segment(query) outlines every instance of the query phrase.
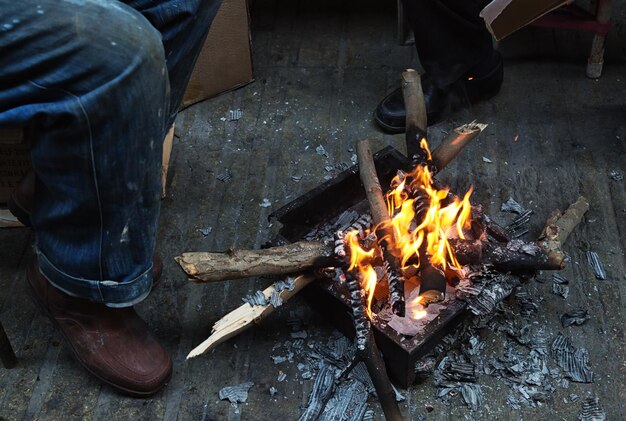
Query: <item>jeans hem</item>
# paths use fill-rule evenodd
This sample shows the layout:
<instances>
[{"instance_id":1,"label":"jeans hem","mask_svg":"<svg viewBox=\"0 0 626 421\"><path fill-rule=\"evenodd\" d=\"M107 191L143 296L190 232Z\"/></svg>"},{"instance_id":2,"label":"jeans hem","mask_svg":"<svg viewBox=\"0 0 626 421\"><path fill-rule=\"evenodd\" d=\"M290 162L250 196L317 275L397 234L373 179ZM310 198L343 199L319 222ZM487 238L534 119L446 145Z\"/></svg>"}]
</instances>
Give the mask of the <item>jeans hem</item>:
<instances>
[{"instance_id":1,"label":"jeans hem","mask_svg":"<svg viewBox=\"0 0 626 421\"><path fill-rule=\"evenodd\" d=\"M115 308L122 308L132 306L144 300L149 294L152 287L152 265L142 274L131 280L123 282L118 282L107 280L102 281L79 278L70 275L57 268L50 261L39 249L36 249L39 264L39 268L43 276L55 287L68 295L85 299L103 304L108 307Z\"/></svg>"}]
</instances>

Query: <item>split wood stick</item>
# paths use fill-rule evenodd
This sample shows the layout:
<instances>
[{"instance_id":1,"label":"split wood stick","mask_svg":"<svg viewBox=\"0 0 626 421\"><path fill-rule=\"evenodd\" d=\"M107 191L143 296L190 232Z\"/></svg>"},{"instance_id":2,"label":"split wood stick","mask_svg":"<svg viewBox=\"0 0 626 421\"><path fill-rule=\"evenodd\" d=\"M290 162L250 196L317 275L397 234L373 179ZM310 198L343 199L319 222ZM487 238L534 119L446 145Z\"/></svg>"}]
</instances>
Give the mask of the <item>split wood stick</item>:
<instances>
[{"instance_id":1,"label":"split wood stick","mask_svg":"<svg viewBox=\"0 0 626 421\"><path fill-rule=\"evenodd\" d=\"M551 263L560 270L564 267L565 254L562 249L562 246L576 226L581 222L584 215L589 210L589 202L585 197L581 196L562 214L558 209L552 212L546 223L538 242L540 246L550 258Z\"/></svg>"},{"instance_id":2,"label":"split wood stick","mask_svg":"<svg viewBox=\"0 0 626 421\"><path fill-rule=\"evenodd\" d=\"M438 173L442 170L476 137L487 127L487 124L472 122L455 128L432 152L432 162Z\"/></svg>"},{"instance_id":3,"label":"split wood stick","mask_svg":"<svg viewBox=\"0 0 626 421\"><path fill-rule=\"evenodd\" d=\"M394 253L397 242L380 183L377 175L372 152L368 140L362 140L357 143L357 154L361 180L365 189L373 220L373 224L376 228L386 266L389 281L390 303L393 313L399 316L403 317L405 313L404 292L404 287L399 258Z\"/></svg>"},{"instance_id":4,"label":"split wood stick","mask_svg":"<svg viewBox=\"0 0 626 421\"><path fill-rule=\"evenodd\" d=\"M274 311L274 306L270 304L262 306L254 306L246 303L227 314L215 323L213 327L211 336L195 348L188 354L187 359L199 356L213 349L218 345L242 332L254 324L258 323ZM293 290L282 290L279 295L283 301L286 301L316 279L317 278L313 273L308 273L299 276L294 280L295 286ZM273 285L262 291L267 300L276 289Z\"/></svg>"},{"instance_id":5,"label":"split wood stick","mask_svg":"<svg viewBox=\"0 0 626 421\"><path fill-rule=\"evenodd\" d=\"M269 275L283 275L302 272L315 267L327 267L335 263L333 246L320 242L307 242L303 241L287 245L258 250L237 250L222 252L188 252L174 258L193 282L209 282Z\"/></svg>"}]
</instances>

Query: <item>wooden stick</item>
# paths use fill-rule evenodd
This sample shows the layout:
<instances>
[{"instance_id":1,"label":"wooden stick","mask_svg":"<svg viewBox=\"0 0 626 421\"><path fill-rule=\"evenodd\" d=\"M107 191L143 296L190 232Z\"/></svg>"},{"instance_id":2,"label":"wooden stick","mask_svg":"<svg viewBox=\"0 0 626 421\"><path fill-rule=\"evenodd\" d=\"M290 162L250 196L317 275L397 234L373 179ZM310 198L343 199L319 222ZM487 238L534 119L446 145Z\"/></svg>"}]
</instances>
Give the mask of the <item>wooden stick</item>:
<instances>
[{"instance_id":1,"label":"wooden stick","mask_svg":"<svg viewBox=\"0 0 626 421\"><path fill-rule=\"evenodd\" d=\"M405 124L407 128L412 127L421 129L425 134L427 127L427 112L421 84L421 78L418 72L413 69L406 69L401 74L401 85L406 113L406 120Z\"/></svg>"},{"instance_id":2,"label":"wooden stick","mask_svg":"<svg viewBox=\"0 0 626 421\"><path fill-rule=\"evenodd\" d=\"M404 302L404 289L403 280L401 273L401 265L399 259L395 254L395 248L397 243L394 231L391 225L391 220L376 171L372 153L368 140L360 140L357 145L357 154L360 172L360 177L365 189L367 198L381 248L384 259L388 265L387 268L389 282L390 302L393 313L399 316L404 316L405 307Z\"/></svg>"},{"instance_id":3,"label":"wooden stick","mask_svg":"<svg viewBox=\"0 0 626 421\"><path fill-rule=\"evenodd\" d=\"M539 245L550 258L551 263L558 269L562 269L564 266L565 254L562 250L562 246L576 226L581 222L584 215L589 210L589 202L585 197L581 196L562 214L558 209L553 212L548 219L538 242Z\"/></svg>"},{"instance_id":4,"label":"wooden stick","mask_svg":"<svg viewBox=\"0 0 626 421\"><path fill-rule=\"evenodd\" d=\"M454 129L432 152L432 162L438 172L445 168L465 147L487 127L487 124L473 122L460 126Z\"/></svg>"},{"instance_id":5,"label":"wooden stick","mask_svg":"<svg viewBox=\"0 0 626 421\"><path fill-rule=\"evenodd\" d=\"M364 361L369 374L384 412L386 420L401 420L402 418L399 408L395 399L395 395L388 376L384 362L378 349L372 332L370 320L368 319L366 305L360 281L351 272L345 272L354 322L356 334L355 340L357 352L357 358Z\"/></svg>"},{"instance_id":6,"label":"wooden stick","mask_svg":"<svg viewBox=\"0 0 626 421\"><path fill-rule=\"evenodd\" d=\"M388 421L400 421L404 419L401 413L395 398L395 393L390 382L389 377L387 373L385 364L381 356L370 328L368 344L364 350L359 352L365 364L375 389L386 419Z\"/></svg>"},{"instance_id":7,"label":"wooden stick","mask_svg":"<svg viewBox=\"0 0 626 421\"><path fill-rule=\"evenodd\" d=\"M421 78L417 71L411 69L407 69L401 73L401 85L406 114L405 121L406 130L405 135L406 148L408 157L417 159L418 162L425 164L429 157L420 145L422 139L427 137L427 112L421 85Z\"/></svg>"},{"instance_id":8,"label":"wooden stick","mask_svg":"<svg viewBox=\"0 0 626 421\"><path fill-rule=\"evenodd\" d=\"M370 206L374 226L381 225L390 225L391 219L388 213L387 206L384 196L377 174L369 141L365 139L357 142L357 155L359 167L360 177L363 184L368 202Z\"/></svg>"},{"instance_id":9,"label":"wooden stick","mask_svg":"<svg viewBox=\"0 0 626 421\"><path fill-rule=\"evenodd\" d=\"M251 250L229 251L221 253L201 252L188 252L174 258L193 282L210 282L270 275L282 275L294 273L301 273L314 267L327 267L335 263L333 246L319 242L307 242L303 241L283 246L279 246L260 250Z\"/></svg>"},{"instance_id":10,"label":"wooden stick","mask_svg":"<svg viewBox=\"0 0 626 421\"><path fill-rule=\"evenodd\" d=\"M274 311L274 307L270 304L262 306L252 306L246 303L223 317L214 324L211 336L195 348L188 354L187 359L201 355L213 349L218 345L227 340L237 335L250 327L254 324L258 323ZM295 277L295 286L293 290L283 290L279 294L282 300L286 301L316 279L315 274L309 273ZM267 300L276 289L273 285L262 291Z\"/></svg>"}]
</instances>

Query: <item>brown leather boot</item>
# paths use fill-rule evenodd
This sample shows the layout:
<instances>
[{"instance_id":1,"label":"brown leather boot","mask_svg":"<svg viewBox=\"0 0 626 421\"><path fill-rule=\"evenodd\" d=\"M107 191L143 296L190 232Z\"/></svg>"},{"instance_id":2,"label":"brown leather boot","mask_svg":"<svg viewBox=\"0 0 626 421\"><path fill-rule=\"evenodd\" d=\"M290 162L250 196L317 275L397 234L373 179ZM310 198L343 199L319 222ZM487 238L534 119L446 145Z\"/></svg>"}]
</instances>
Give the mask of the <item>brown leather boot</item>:
<instances>
[{"instance_id":1,"label":"brown leather boot","mask_svg":"<svg viewBox=\"0 0 626 421\"><path fill-rule=\"evenodd\" d=\"M69 296L52 286L40 272L36 258L34 264L29 268L28 281L39 304L60 330L78 361L95 377L127 394L138 397L147 397L159 391L170 378L172 371L172 361L170 356L150 331L146 323L140 318L132 307L117 309L109 308L101 304L78 298Z\"/></svg>"}]
</instances>

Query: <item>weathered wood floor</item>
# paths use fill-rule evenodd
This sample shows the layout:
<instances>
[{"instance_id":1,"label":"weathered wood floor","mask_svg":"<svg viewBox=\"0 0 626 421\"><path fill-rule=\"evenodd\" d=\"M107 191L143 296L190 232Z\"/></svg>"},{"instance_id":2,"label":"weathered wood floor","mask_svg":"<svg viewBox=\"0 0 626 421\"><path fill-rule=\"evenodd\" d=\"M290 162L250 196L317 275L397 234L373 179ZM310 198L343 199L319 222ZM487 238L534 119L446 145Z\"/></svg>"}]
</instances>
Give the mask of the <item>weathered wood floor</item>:
<instances>
[{"instance_id":1,"label":"weathered wood floor","mask_svg":"<svg viewBox=\"0 0 626 421\"><path fill-rule=\"evenodd\" d=\"M15 370L0 369L0 420L134 420L271 420L296 419L306 403L312 382L301 379L295 363L273 364L274 346L290 339L289 312L307 315L307 305L300 298L284 306L262 325L222 345L209 355L185 362L186 353L209 334L211 326L222 314L239 305L241 296L267 285L268 281L254 279L202 286L189 284L172 259L182 251L260 247L276 229L267 223L267 214L334 175L323 167L350 161L356 140L369 137L377 150L388 144L403 149L403 137L383 135L372 123L371 114L379 100L396 85L400 70L416 60L412 47L396 46L394 2L324 2L276 0L252 4L255 82L242 89L199 104L180 113L170 175L170 196L163 201L159 250L166 263L163 283L138 309L172 353L176 367L170 384L152 399L139 400L123 397L94 380L74 361L59 334L29 300L24 271L31 258L32 233L26 229L0 230L0 316L21 361ZM577 345L587 348L596 378L592 384L571 383L569 389L560 389L541 407L512 410L506 403L508 386L492 377L480 376L485 396L482 408L473 413L456 397L448 406L436 399L433 381L411 388L401 406L408 419L525 419L577 419L581 401L564 403L569 394L597 396L611 421L626 417L626 340L624 334L626 303L626 183L609 178L611 169L626 173L626 6L615 1L615 26L608 44L604 76L595 82L583 76L591 36L529 27L499 46L505 57L505 80L501 93L492 100L456 114L430 130L433 145L451 128L474 119L490 124L485 133L440 176L458 189L475 184L474 202L482 203L490 214L499 215L500 204L511 196L535 211L530 235L536 235L550 211L567 206L583 193L591 202L591 209L566 246L572 260L563 273L572 280L567 300L550 294L550 283L531 283L527 287L541 303L537 323L544 325L553 338L561 330ZM220 387L254 381L247 403L235 407L217 398ZM563 329L557 319L564 311L578 307L588 307L592 318L586 325ZM586 250L596 250L607 269L608 280L596 281L585 259ZM307 329L312 338L329 333L332 329L313 315ZM496 352L499 345L489 332L482 332L489 352ZM238 122L228 122L228 111L241 108L243 116ZM215 178L227 169L233 176L227 183ZM328 151L328 158L314 152L320 144ZM267 391L272 385L280 391L273 399ZM279 369L288 376L278 383ZM427 403L434 405L432 413L424 410ZM207 236L198 230L212 228ZM270 207L260 206L267 199Z\"/></svg>"}]
</instances>

